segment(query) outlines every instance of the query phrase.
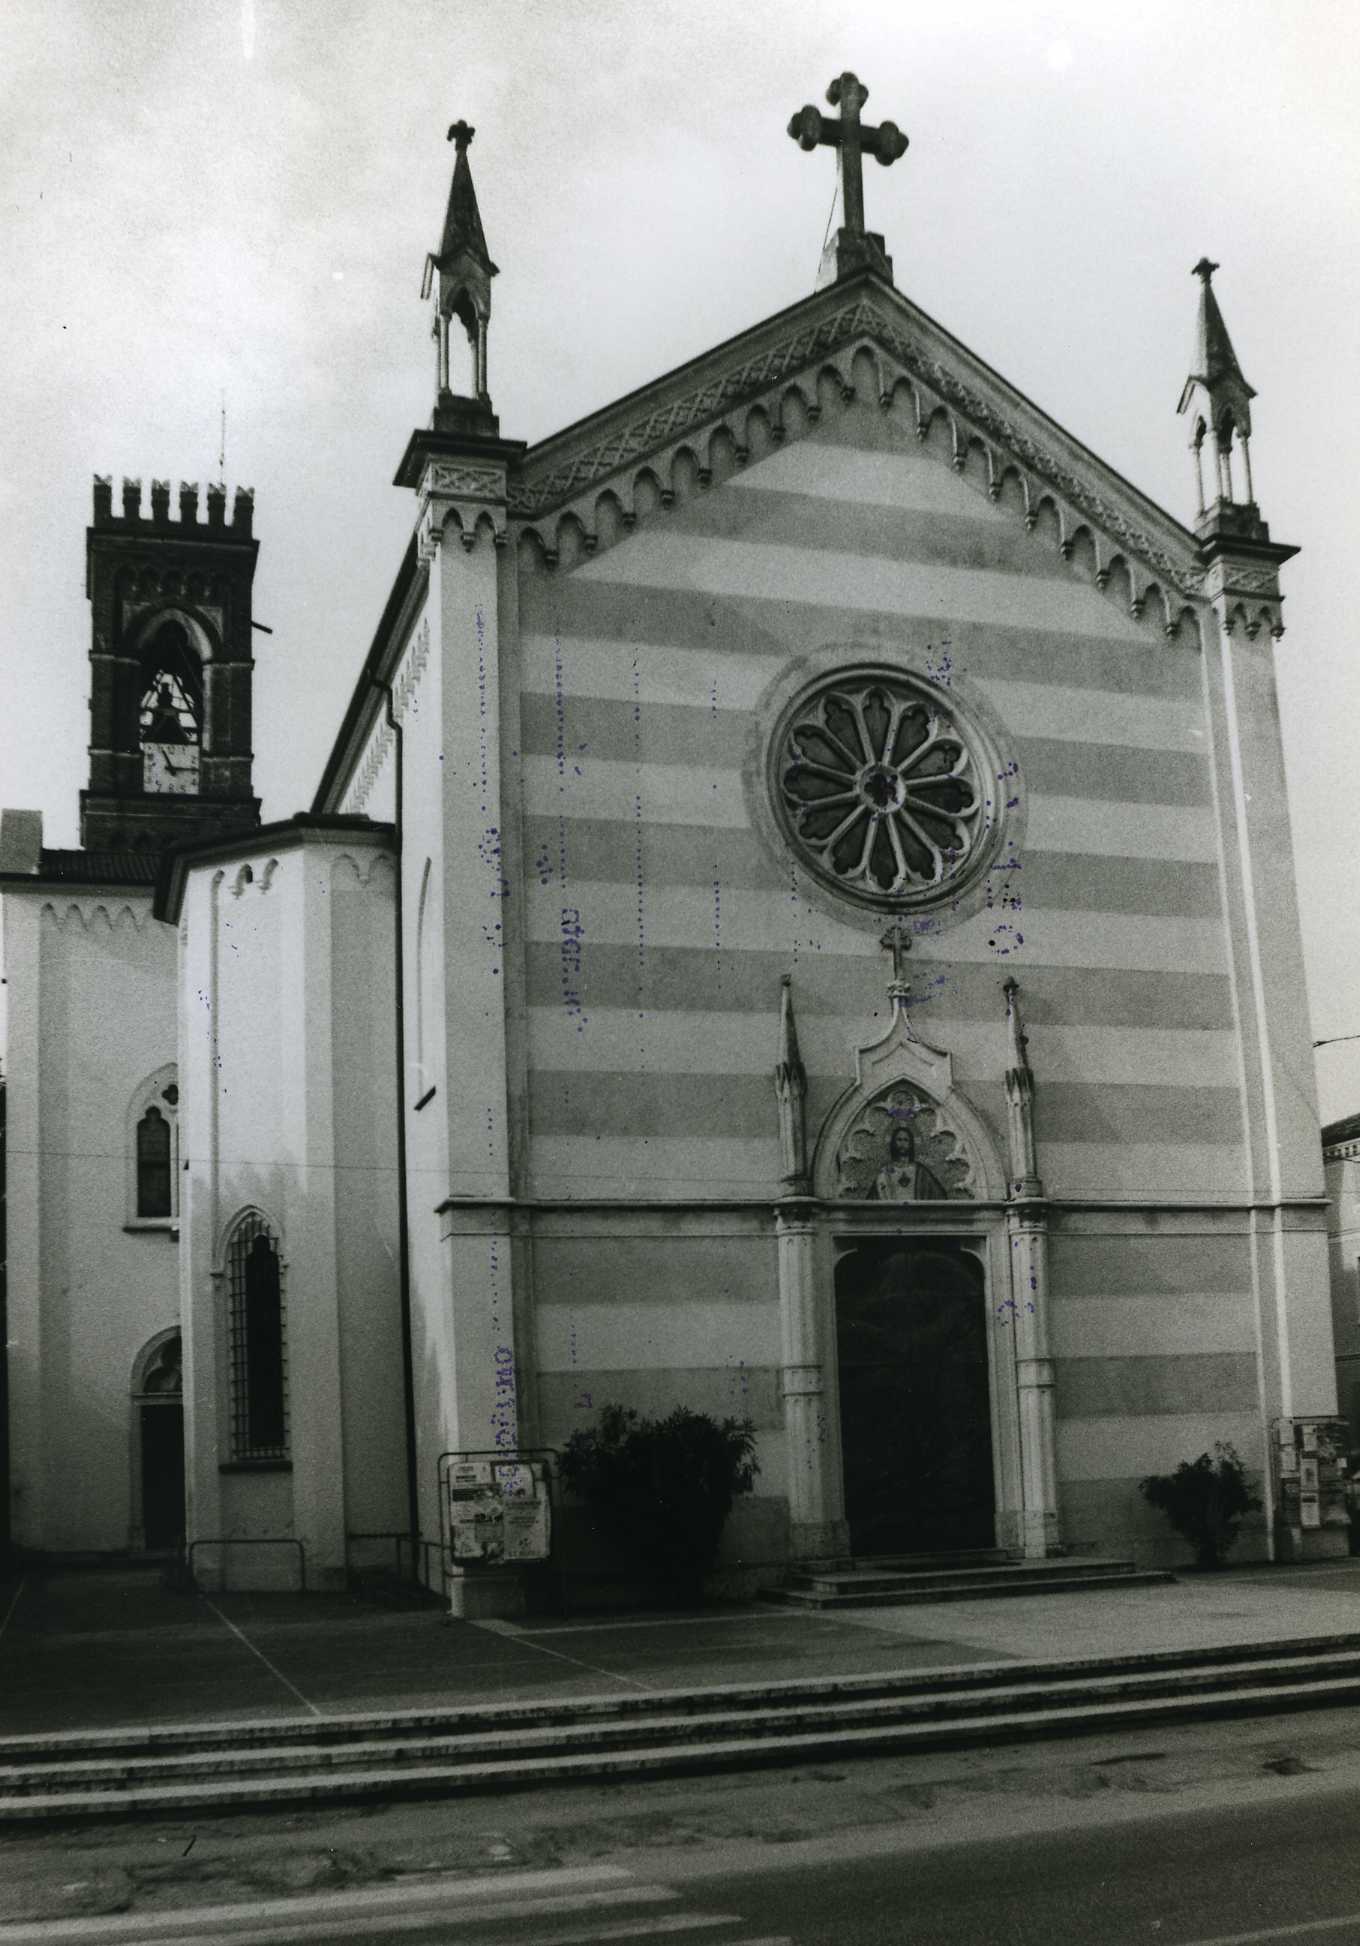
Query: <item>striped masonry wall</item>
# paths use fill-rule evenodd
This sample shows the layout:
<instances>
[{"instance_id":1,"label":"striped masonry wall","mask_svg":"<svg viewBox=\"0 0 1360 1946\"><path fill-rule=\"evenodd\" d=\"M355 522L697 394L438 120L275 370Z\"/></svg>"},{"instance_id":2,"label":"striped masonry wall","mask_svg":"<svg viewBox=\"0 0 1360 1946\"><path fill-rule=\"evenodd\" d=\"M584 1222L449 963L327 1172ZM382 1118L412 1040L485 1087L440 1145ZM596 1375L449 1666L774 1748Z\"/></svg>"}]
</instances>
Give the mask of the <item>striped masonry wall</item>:
<instances>
[{"instance_id":1,"label":"striped masonry wall","mask_svg":"<svg viewBox=\"0 0 1360 1946\"><path fill-rule=\"evenodd\" d=\"M1094 1232L1094 1218L1060 1220L1050 1246L1050 1335L1057 1369L1056 1412L1064 1533L1069 1543L1106 1542L1116 1535L1148 1558L1178 1560L1184 1551L1138 1491L1138 1480L1228 1440L1256 1470L1263 1458L1249 1238L1242 1223L1196 1213L1173 1223L1107 1215L1103 1234ZM1259 1551L1259 1537L1243 1539L1241 1556Z\"/></svg>"},{"instance_id":2,"label":"striped masonry wall","mask_svg":"<svg viewBox=\"0 0 1360 1946\"><path fill-rule=\"evenodd\" d=\"M897 654L987 712L1019 769L1025 828L1017 871L995 875L992 904L919 940L910 960L918 1031L954 1056L956 1078L1005 1153L1005 976L1020 979L1036 1077L1040 1167L1054 1196L1231 1201L1246 1183L1236 1051L1198 649L1133 622L894 416L858 405L567 573L526 575L521 585L522 787L528 894L530 1189L540 1197L765 1200L776 1194L779 1164L772 1078L781 975L792 973L812 1132L854 1074L854 1050L887 1020L881 915L829 900L753 821L749 777L767 695L795 659L848 644L881 661ZM1111 1238L1109 1262L1055 1239L1062 1473L1101 1523L1151 1453L1181 1458L1193 1428L1256 1410L1249 1268L1239 1236L1205 1235L1203 1267L1165 1237L1145 1260L1128 1237ZM543 1438L570 1426L569 1396L684 1385L723 1395L736 1368L774 1430L778 1352L772 1244L743 1236L699 1262L645 1249L625 1268L615 1253L544 1237L535 1243Z\"/></svg>"}]
</instances>

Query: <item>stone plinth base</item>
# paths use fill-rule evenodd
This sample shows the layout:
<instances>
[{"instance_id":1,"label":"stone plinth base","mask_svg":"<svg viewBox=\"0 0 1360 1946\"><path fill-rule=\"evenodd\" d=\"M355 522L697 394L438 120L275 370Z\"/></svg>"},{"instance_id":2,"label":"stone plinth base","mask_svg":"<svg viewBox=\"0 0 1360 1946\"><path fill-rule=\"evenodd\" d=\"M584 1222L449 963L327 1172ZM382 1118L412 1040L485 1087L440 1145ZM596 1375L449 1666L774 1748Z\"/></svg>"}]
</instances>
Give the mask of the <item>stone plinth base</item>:
<instances>
[{"instance_id":1,"label":"stone plinth base","mask_svg":"<svg viewBox=\"0 0 1360 1946\"><path fill-rule=\"evenodd\" d=\"M1347 1526L1325 1526L1309 1529L1287 1525L1277 1525L1275 1531L1275 1559L1282 1563L1347 1557L1349 1553L1349 1530Z\"/></svg>"},{"instance_id":2,"label":"stone plinth base","mask_svg":"<svg viewBox=\"0 0 1360 1946\"><path fill-rule=\"evenodd\" d=\"M848 1523L842 1521L810 1522L791 1521L789 1529L789 1565L848 1557L849 1553Z\"/></svg>"},{"instance_id":3,"label":"stone plinth base","mask_svg":"<svg viewBox=\"0 0 1360 1946\"><path fill-rule=\"evenodd\" d=\"M527 1605L524 1575L520 1570L455 1571L449 1583L450 1611L455 1618L474 1620L518 1617L525 1614Z\"/></svg>"}]
</instances>

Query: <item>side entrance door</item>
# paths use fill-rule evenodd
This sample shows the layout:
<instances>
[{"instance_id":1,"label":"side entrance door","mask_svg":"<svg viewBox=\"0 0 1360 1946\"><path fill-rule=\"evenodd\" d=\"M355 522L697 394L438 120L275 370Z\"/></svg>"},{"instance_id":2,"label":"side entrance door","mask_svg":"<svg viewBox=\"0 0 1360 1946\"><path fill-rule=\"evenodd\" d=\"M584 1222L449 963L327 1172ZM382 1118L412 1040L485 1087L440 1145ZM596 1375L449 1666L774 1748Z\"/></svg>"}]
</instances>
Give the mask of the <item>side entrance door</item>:
<instances>
[{"instance_id":1,"label":"side entrance door","mask_svg":"<svg viewBox=\"0 0 1360 1946\"><path fill-rule=\"evenodd\" d=\"M133 1488L140 1501L140 1545L150 1553L181 1548L185 1535L184 1425L182 1399L182 1343L178 1330L164 1333L141 1354L134 1378L133 1404L138 1466Z\"/></svg>"},{"instance_id":2,"label":"side entrance door","mask_svg":"<svg viewBox=\"0 0 1360 1946\"><path fill-rule=\"evenodd\" d=\"M987 1548L994 1544L995 1522L984 1275L979 1260L950 1239L909 1242L898 1238L863 1243L843 1256L837 1264L835 1285L841 1422L846 1504L852 1551L857 1557Z\"/></svg>"},{"instance_id":3,"label":"side entrance door","mask_svg":"<svg viewBox=\"0 0 1360 1946\"><path fill-rule=\"evenodd\" d=\"M144 1545L149 1552L177 1549L184 1543L185 1525L184 1438L182 1403L178 1400L140 1404Z\"/></svg>"}]
</instances>

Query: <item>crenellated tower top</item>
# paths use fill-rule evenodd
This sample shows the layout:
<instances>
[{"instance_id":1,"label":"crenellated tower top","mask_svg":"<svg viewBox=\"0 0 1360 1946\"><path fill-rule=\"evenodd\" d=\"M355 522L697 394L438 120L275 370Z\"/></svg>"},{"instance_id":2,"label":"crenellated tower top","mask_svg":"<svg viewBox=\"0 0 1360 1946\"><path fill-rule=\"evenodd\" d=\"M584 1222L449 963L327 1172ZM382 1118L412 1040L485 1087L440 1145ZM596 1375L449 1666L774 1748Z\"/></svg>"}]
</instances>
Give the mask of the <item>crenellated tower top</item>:
<instances>
[{"instance_id":1,"label":"crenellated tower top","mask_svg":"<svg viewBox=\"0 0 1360 1946\"><path fill-rule=\"evenodd\" d=\"M199 519L199 487L197 483L179 484L177 513L172 513L170 481L152 480L150 492L150 512L143 512L141 479L122 479L119 512L114 513L112 477L96 475L94 479L92 527L111 533L165 533L193 539L210 537L215 533L220 539L237 541L252 539L254 492L252 488L236 487L230 524L226 517L228 491L225 483L210 483L206 490L206 527Z\"/></svg>"}]
</instances>

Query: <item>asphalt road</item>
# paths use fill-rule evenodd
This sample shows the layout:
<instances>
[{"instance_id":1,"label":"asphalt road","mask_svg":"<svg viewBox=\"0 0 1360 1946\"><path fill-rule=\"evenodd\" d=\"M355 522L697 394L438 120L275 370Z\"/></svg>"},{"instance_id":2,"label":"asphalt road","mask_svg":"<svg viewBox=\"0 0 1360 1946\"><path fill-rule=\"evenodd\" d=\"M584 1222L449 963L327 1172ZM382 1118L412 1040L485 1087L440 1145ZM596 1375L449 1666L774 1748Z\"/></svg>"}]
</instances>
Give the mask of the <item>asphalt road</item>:
<instances>
[{"instance_id":1,"label":"asphalt road","mask_svg":"<svg viewBox=\"0 0 1360 1946\"><path fill-rule=\"evenodd\" d=\"M1244 1946L1277 1941L1360 1942L1360 1790L1353 1786L1272 1805L1237 1805L1033 1836L987 1835L985 1811L975 1836L946 1844L909 1842L900 1833L863 1830L757 1851L672 1854L661 1871L605 1865L412 1883L305 1900L175 1916L166 1912L0 1929L0 1946L121 1941L272 1946L309 1941L405 1942L405 1946L583 1946L674 1939L709 1946L1099 1946Z\"/></svg>"}]
</instances>

